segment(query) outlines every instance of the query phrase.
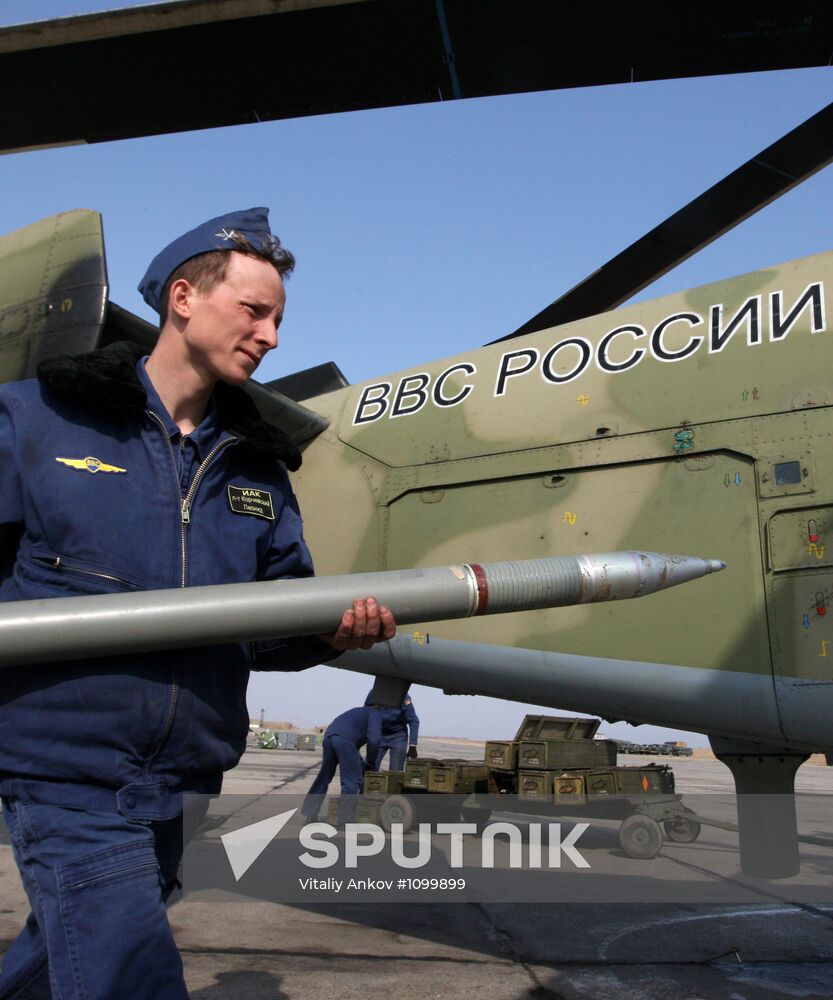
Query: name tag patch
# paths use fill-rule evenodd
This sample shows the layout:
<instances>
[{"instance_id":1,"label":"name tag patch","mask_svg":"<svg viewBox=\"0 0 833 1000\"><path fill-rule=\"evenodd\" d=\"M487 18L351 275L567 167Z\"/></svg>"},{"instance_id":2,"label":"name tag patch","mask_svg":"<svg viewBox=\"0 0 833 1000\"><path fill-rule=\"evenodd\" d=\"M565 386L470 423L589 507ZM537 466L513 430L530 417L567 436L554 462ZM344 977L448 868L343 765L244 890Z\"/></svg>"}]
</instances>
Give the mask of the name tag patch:
<instances>
[{"instance_id":1,"label":"name tag patch","mask_svg":"<svg viewBox=\"0 0 833 1000\"><path fill-rule=\"evenodd\" d=\"M271 493L266 491L252 488L247 488L228 485L227 490L230 510L237 514L258 516L270 520L274 520L274 513Z\"/></svg>"}]
</instances>

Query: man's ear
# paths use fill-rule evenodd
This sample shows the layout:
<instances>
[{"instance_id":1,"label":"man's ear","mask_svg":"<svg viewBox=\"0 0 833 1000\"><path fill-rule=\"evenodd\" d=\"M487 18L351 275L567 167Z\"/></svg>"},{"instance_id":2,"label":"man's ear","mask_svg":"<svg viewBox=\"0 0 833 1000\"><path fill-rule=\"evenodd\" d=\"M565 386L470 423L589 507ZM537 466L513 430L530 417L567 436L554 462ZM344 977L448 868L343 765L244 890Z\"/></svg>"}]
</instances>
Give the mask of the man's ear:
<instances>
[{"instance_id":1,"label":"man's ear","mask_svg":"<svg viewBox=\"0 0 833 1000\"><path fill-rule=\"evenodd\" d=\"M168 314L174 313L179 317L183 319L188 319L191 315L191 308L192 300L196 293L194 286L184 278L179 278L171 284L169 291Z\"/></svg>"}]
</instances>

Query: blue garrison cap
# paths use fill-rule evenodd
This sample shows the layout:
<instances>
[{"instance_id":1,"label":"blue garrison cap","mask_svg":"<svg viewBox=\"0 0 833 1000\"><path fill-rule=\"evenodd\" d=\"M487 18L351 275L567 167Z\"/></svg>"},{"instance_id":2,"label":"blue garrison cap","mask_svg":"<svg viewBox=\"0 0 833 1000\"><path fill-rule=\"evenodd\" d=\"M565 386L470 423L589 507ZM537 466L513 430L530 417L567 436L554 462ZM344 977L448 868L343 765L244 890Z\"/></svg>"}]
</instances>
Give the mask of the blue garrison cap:
<instances>
[{"instance_id":1,"label":"blue garrison cap","mask_svg":"<svg viewBox=\"0 0 833 1000\"><path fill-rule=\"evenodd\" d=\"M268 220L269 209L265 207L255 207L247 210L236 211L211 219L180 236L156 255L138 286L139 291L147 304L161 314L160 297L169 278L178 267L190 258L209 251L236 249L234 236L242 236L257 248L268 248L274 239Z\"/></svg>"}]
</instances>

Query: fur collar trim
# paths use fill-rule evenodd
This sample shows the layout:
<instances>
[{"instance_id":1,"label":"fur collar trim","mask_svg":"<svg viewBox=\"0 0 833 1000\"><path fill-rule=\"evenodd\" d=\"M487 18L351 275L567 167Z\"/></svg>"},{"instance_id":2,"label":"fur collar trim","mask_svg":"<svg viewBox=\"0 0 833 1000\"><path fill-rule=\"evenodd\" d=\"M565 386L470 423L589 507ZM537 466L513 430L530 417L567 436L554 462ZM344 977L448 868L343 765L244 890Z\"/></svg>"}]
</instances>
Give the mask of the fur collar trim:
<instances>
[{"instance_id":1,"label":"fur collar trim","mask_svg":"<svg viewBox=\"0 0 833 1000\"><path fill-rule=\"evenodd\" d=\"M41 384L60 397L98 413L134 418L143 416L147 402L145 391L135 372L136 363L147 352L138 346L125 342L119 342L86 354L51 358L40 363L37 374ZM297 470L301 464L300 451L285 432L264 420L250 398L238 388L218 382L215 391L222 427L240 438L239 446L262 459L278 459L291 471Z\"/></svg>"}]
</instances>

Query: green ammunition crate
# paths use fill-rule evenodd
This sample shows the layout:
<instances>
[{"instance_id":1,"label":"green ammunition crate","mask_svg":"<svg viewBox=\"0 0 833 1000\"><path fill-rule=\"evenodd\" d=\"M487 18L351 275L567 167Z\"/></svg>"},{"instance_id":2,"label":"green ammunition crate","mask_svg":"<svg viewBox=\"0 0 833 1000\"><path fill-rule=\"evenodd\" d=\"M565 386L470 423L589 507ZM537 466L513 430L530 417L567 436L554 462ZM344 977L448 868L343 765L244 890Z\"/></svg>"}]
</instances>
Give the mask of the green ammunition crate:
<instances>
[{"instance_id":1,"label":"green ammunition crate","mask_svg":"<svg viewBox=\"0 0 833 1000\"><path fill-rule=\"evenodd\" d=\"M518 769L544 769L548 770L593 769L616 765L617 743L611 740L573 739L544 739L533 741L520 741L518 752Z\"/></svg>"},{"instance_id":2,"label":"green ammunition crate","mask_svg":"<svg viewBox=\"0 0 833 1000\"><path fill-rule=\"evenodd\" d=\"M619 790L616 769L606 769L589 772L584 775L587 793L588 797L599 795L616 795Z\"/></svg>"},{"instance_id":3,"label":"green ammunition crate","mask_svg":"<svg viewBox=\"0 0 833 1000\"><path fill-rule=\"evenodd\" d=\"M440 764L431 766L429 772L428 791L434 793L448 793L467 794L475 792L486 792L488 788L488 769L485 764L455 761L445 761Z\"/></svg>"},{"instance_id":4,"label":"green ammunition crate","mask_svg":"<svg viewBox=\"0 0 833 1000\"><path fill-rule=\"evenodd\" d=\"M368 798L358 795L355 810L351 822L377 822L379 814L379 809L384 799ZM340 800L340 796L328 797L327 806L326 822L336 826L338 820L338 813Z\"/></svg>"},{"instance_id":5,"label":"green ammunition crate","mask_svg":"<svg viewBox=\"0 0 833 1000\"><path fill-rule=\"evenodd\" d=\"M640 768L636 767L622 768L617 768L616 772L617 784L619 792L626 795L659 793L660 794L673 794L675 789L673 771L666 765L657 767L651 766Z\"/></svg>"},{"instance_id":6,"label":"green ammunition crate","mask_svg":"<svg viewBox=\"0 0 833 1000\"><path fill-rule=\"evenodd\" d=\"M518 774L517 793L519 798L534 799L544 802L553 802L552 781L552 772L543 770L536 771L528 770L520 770Z\"/></svg>"},{"instance_id":7,"label":"green ammunition crate","mask_svg":"<svg viewBox=\"0 0 833 1000\"><path fill-rule=\"evenodd\" d=\"M571 804L582 805L586 802L584 775L573 773L557 775L553 780L553 791L556 804L561 805Z\"/></svg>"},{"instance_id":8,"label":"green ammunition crate","mask_svg":"<svg viewBox=\"0 0 833 1000\"><path fill-rule=\"evenodd\" d=\"M486 743L485 750L485 763L491 768L510 770L517 769L518 741L491 741Z\"/></svg>"},{"instance_id":9,"label":"green ammunition crate","mask_svg":"<svg viewBox=\"0 0 833 1000\"><path fill-rule=\"evenodd\" d=\"M522 740L559 739L568 740L577 739L593 739L601 724L601 720L576 717L569 717L526 715L515 737L516 742Z\"/></svg>"},{"instance_id":10,"label":"green ammunition crate","mask_svg":"<svg viewBox=\"0 0 833 1000\"><path fill-rule=\"evenodd\" d=\"M364 795L384 798L390 795L402 793L405 780L405 772L383 771L385 772L367 771L364 778Z\"/></svg>"},{"instance_id":11,"label":"green ammunition crate","mask_svg":"<svg viewBox=\"0 0 833 1000\"><path fill-rule=\"evenodd\" d=\"M442 763L438 758L426 758L416 757L418 758L406 760L405 769L405 779L404 784L406 789L415 789L428 790L429 774L430 766Z\"/></svg>"},{"instance_id":12,"label":"green ammunition crate","mask_svg":"<svg viewBox=\"0 0 833 1000\"><path fill-rule=\"evenodd\" d=\"M448 772L443 770L457 764L464 763L464 759L438 759L430 764L428 774L428 791L451 791L446 788L449 776ZM432 775L439 769L441 772L435 782L437 787L432 788Z\"/></svg>"},{"instance_id":13,"label":"green ammunition crate","mask_svg":"<svg viewBox=\"0 0 833 1000\"><path fill-rule=\"evenodd\" d=\"M353 821L359 823L371 823L378 824L380 812L383 800L374 798L368 799L360 797L355 812Z\"/></svg>"}]
</instances>

